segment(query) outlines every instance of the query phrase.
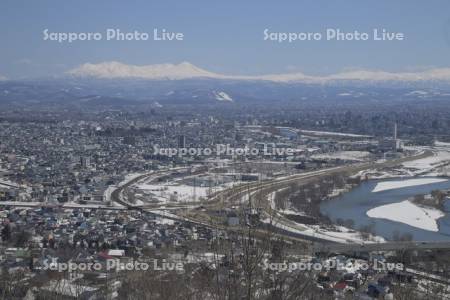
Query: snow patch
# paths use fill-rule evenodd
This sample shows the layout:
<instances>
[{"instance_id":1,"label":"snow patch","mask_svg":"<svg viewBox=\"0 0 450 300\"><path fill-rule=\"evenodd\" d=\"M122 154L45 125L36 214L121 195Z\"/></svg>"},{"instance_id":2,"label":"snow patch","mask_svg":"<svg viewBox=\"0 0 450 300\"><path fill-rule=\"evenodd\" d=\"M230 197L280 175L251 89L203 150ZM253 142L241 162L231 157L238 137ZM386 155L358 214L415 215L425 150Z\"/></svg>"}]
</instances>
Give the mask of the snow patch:
<instances>
[{"instance_id":1,"label":"snow patch","mask_svg":"<svg viewBox=\"0 0 450 300\"><path fill-rule=\"evenodd\" d=\"M207 198L213 191L208 187L193 186L182 184L178 184L174 182L170 183L160 184L143 183L136 185L138 189L144 191L147 195L151 195L154 199L164 203L172 201L177 202L199 201L202 198Z\"/></svg>"},{"instance_id":2,"label":"snow patch","mask_svg":"<svg viewBox=\"0 0 450 300\"><path fill-rule=\"evenodd\" d=\"M155 101L154 104L154 106L158 108L162 108L163 106L157 101Z\"/></svg>"},{"instance_id":3,"label":"snow patch","mask_svg":"<svg viewBox=\"0 0 450 300\"><path fill-rule=\"evenodd\" d=\"M351 161L362 161L369 157L370 153L366 151L340 151L336 152L323 154L318 154L312 155L312 158L316 159L333 160L337 159Z\"/></svg>"},{"instance_id":4,"label":"snow patch","mask_svg":"<svg viewBox=\"0 0 450 300\"><path fill-rule=\"evenodd\" d=\"M400 202L381 206L368 210L366 213L370 218L379 218L402 223L421 229L435 232L439 231L438 225L436 221L440 218L444 216L444 213L436 209L430 208L424 208L417 205L408 200Z\"/></svg>"},{"instance_id":5,"label":"snow patch","mask_svg":"<svg viewBox=\"0 0 450 300\"><path fill-rule=\"evenodd\" d=\"M233 102L233 100L229 95L224 92L223 91L219 92L214 91L214 95L216 100L221 101Z\"/></svg>"},{"instance_id":6,"label":"snow patch","mask_svg":"<svg viewBox=\"0 0 450 300\"><path fill-rule=\"evenodd\" d=\"M418 178L416 179L403 180L395 181L389 181L379 182L372 191L373 192L378 192L395 189L403 188L407 187L423 185L448 181L447 179L441 178Z\"/></svg>"},{"instance_id":7,"label":"snow patch","mask_svg":"<svg viewBox=\"0 0 450 300\"><path fill-rule=\"evenodd\" d=\"M430 172L435 169L446 164L450 163L450 153L448 150L440 151L440 150L434 152L432 156L421 159L411 161L403 163L404 167L415 171L415 174L422 174ZM448 146L439 145L444 149Z\"/></svg>"},{"instance_id":8,"label":"snow patch","mask_svg":"<svg viewBox=\"0 0 450 300\"><path fill-rule=\"evenodd\" d=\"M307 130L303 130L299 129L300 133L307 135L327 136L337 136L344 137L363 138L369 138L372 136L367 135L363 135L347 133L336 132L320 131Z\"/></svg>"},{"instance_id":9,"label":"snow patch","mask_svg":"<svg viewBox=\"0 0 450 300\"><path fill-rule=\"evenodd\" d=\"M447 148L447 147L450 148L450 143L447 142L435 141L434 145L435 143L435 147L436 146Z\"/></svg>"}]
</instances>

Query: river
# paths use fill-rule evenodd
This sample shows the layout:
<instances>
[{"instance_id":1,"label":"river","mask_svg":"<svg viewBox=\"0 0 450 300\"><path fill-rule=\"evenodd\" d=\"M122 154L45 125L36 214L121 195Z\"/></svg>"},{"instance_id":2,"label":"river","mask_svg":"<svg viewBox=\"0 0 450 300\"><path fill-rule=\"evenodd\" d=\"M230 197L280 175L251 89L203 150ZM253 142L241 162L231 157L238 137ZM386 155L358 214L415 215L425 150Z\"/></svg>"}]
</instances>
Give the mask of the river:
<instances>
[{"instance_id":1,"label":"river","mask_svg":"<svg viewBox=\"0 0 450 300\"><path fill-rule=\"evenodd\" d=\"M446 202L445 215L437 221L439 227L439 231L435 232L413 227L403 223L377 218L371 218L365 213L371 209L383 205L400 202L419 194L427 194L436 189L450 189L450 180L442 182L413 186L375 192L371 192L379 182L406 180L411 178L404 179L372 180L364 182L352 190L340 196L327 201L321 204L321 213L328 216L334 221L340 218L341 220L352 219L355 225L354 228L357 229L365 225L374 224L376 234L388 239L392 239L393 232L397 231L401 234L408 233L412 234L414 240L427 241L450 241L450 201Z\"/></svg>"}]
</instances>

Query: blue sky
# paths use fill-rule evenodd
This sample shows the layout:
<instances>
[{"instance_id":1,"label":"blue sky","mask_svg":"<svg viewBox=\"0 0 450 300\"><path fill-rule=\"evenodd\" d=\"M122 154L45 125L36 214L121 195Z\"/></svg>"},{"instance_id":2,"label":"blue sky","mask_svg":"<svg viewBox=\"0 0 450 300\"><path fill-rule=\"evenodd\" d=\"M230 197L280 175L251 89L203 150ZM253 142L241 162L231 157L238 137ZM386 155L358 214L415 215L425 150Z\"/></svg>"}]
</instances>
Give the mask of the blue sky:
<instances>
[{"instance_id":1,"label":"blue sky","mask_svg":"<svg viewBox=\"0 0 450 300\"><path fill-rule=\"evenodd\" d=\"M450 67L450 1L444 0L421 1L417 0L388 0L366 1L357 0L335 1L262 1L137 1L44 1L2 0L0 4L0 36L1 40L0 65L0 74L12 78L58 75L69 69L86 62L96 63L113 60L138 65L188 61L210 71L227 74L257 74L299 72L315 75L329 74L349 69L363 69L397 71L407 71L438 67ZM305 31L322 32L327 28L340 28L345 31L370 31L374 28L383 28L405 34L407 40L392 42L365 41L361 42L311 41L280 44L263 40L263 31L266 27L272 31L295 32ZM45 28L57 32L103 32L107 28L118 28L124 31L135 30L150 32L156 27L185 33L185 40L180 42L132 41L94 41L59 44L55 42L44 41L42 32Z\"/></svg>"}]
</instances>

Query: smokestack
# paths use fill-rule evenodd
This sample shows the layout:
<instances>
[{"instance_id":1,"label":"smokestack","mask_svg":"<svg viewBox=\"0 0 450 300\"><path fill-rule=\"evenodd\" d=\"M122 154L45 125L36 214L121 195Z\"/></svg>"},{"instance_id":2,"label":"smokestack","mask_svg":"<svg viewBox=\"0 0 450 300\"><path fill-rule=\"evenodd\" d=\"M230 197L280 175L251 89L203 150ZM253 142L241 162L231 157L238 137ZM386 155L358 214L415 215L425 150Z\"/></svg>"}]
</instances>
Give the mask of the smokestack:
<instances>
[{"instance_id":1,"label":"smokestack","mask_svg":"<svg viewBox=\"0 0 450 300\"><path fill-rule=\"evenodd\" d=\"M394 140L397 140L397 122L395 122L394 127Z\"/></svg>"}]
</instances>

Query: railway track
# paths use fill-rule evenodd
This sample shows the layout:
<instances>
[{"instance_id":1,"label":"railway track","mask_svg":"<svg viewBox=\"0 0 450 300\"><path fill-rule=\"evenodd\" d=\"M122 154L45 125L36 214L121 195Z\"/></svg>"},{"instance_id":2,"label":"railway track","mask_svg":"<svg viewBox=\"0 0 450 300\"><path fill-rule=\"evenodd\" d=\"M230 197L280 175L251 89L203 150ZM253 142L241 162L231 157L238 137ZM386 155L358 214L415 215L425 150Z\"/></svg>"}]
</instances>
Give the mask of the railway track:
<instances>
[{"instance_id":1,"label":"railway track","mask_svg":"<svg viewBox=\"0 0 450 300\"><path fill-rule=\"evenodd\" d=\"M427 150L423 153L414 156L378 163L373 162L356 164L325 169L287 176L275 178L271 180L254 182L233 187L216 193L209 198L207 202L203 203L196 202L170 205L166 204L162 207L159 205L149 205L137 206L122 200L121 193L128 187L140 181L152 176L167 176L174 171L169 170L158 173L145 174L134 179L128 182L114 191L111 195L112 200L130 209L136 209L155 214L161 217L167 217L162 214L155 213L155 210L161 209L169 209L174 210L173 216L168 218L183 222L187 222L220 230L229 230L229 228L222 227L215 224L209 224L203 219L196 219L185 213L190 211L194 207L203 207L204 210L218 209L224 206L241 206L245 200L246 196L250 197L255 193L260 193L258 196L262 198L272 191L280 189L294 182L302 184L321 177L344 173L348 174L352 174L369 169L393 167L407 161L425 158L432 155L432 151ZM299 233L293 232L272 226L269 230L275 231L277 234L297 240L299 239L327 244L334 243L329 240ZM292 227L295 225L291 221L276 213L266 206L264 213L274 218L275 222L280 223L285 227ZM299 225L295 224L297 231Z\"/></svg>"}]
</instances>

